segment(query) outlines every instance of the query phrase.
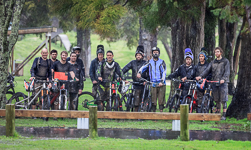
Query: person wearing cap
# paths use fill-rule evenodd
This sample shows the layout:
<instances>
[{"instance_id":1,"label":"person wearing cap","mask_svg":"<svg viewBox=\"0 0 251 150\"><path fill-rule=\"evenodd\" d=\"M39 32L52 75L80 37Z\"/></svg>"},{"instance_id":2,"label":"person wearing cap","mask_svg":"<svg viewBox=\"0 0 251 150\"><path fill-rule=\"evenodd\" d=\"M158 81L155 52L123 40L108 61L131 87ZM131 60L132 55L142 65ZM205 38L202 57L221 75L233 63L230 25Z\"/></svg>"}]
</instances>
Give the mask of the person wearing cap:
<instances>
[{"instance_id":1,"label":"person wearing cap","mask_svg":"<svg viewBox=\"0 0 251 150\"><path fill-rule=\"evenodd\" d=\"M168 76L168 80L169 79L180 77L183 82L188 79L189 80L193 80L195 77L195 67L192 63L193 59L193 54L190 48L186 48L185 51L184 55L185 63L180 66L172 73ZM182 88L182 91L181 96L183 97L188 94L189 86L190 88L190 83L182 83L181 90Z\"/></svg>"},{"instance_id":2,"label":"person wearing cap","mask_svg":"<svg viewBox=\"0 0 251 150\"><path fill-rule=\"evenodd\" d=\"M75 52L77 55L77 60L76 61L78 65L82 68L81 70L82 78L83 76L83 81L85 81L85 69L84 64L82 60L82 59L79 58L81 52L81 48L77 46L76 46L72 48L72 52ZM67 62L70 61L70 57L69 56L66 60Z\"/></svg>"},{"instance_id":3,"label":"person wearing cap","mask_svg":"<svg viewBox=\"0 0 251 150\"><path fill-rule=\"evenodd\" d=\"M216 59L213 60L208 66L200 75L196 77L196 80L201 80L199 79L204 78L210 73L212 73L212 80L214 81L218 81L221 83L219 84L213 84L213 96L214 100L216 103L217 110L216 113L221 113L221 106L223 106L223 114L221 118L221 120L226 120L227 103L228 99L228 85L230 73L230 64L228 59L224 57L223 56L224 53L222 48L220 47L216 47L214 50L216 58Z\"/></svg>"},{"instance_id":4,"label":"person wearing cap","mask_svg":"<svg viewBox=\"0 0 251 150\"><path fill-rule=\"evenodd\" d=\"M94 59L92 61L90 66L89 75L93 85L92 90L92 94L96 96L97 92L98 84L97 86L98 80L98 76L97 78L96 72L98 68L100 62L101 63L103 61L105 61L104 56L104 47L103 45L99 45L97 46L96 55L97 57Z\"/></svg>"},{"instance_id":5,"label":"person wearing cap","mask_svg":"<svg viewBox=\"0 0 251 150\"><path fill-rule=\"evenodd\" d=\"M199 62L198 63L195 67L195 73L196 77L198 76L208 67L209 63L207 61L207 53L205 49L203 48L202 47L200 54L199 52L198 58ZM197 113L201 113L202 112L201 107L202 100L204 93L205 85L204 88L201 88L200 84L196 84L198 85L197 96L197 102L198 106L197 109ZM207 80L211 80L211 74L212 73L208 74L206 78Z\"/></svg>"},{"instance_id":6,"label":"person wearing cap","mask_svg":"<svg viewBox=\"0 0 251 150\"><path fill-rule=\"evenodd\" d=\"M165 102L166 84L165 80L166 74L166 66L165 61L159 58L160 54L160 49L157 47L153 47L152 50L152 56L153 58L148 61L148 62L139 69L137 76L139 78L141 78L142 74L143 73L147 71L148 71L150 77L150 81L153 82L151 90L152 100L152 109L150 109L154 112L156 112L157 98L158 100L158 101L160 112L163 112Z\"/></svg>"},{"instance_id":7,"label":"person wearing cap","mask_svg":"<svg viewBox=\"0 0 251 150\"><path fill-rule=\"evenodd\" d=\"M128 63L122 70L123 74L124 74L130 70L131 68L132 72L132 76L133 82L140 82L139 78L137 78L137 74L139 70L146 62L147 61L143 60L144 54L144 47L141 45L140 44L137 48L135 55L136 60L133 60ZM133 87L135 90L134 99L135 104L134 105L135 107L134 111L137 112L139 107L140 102L142 98L144 87L144 85L142 85L134 84ZM146 74L144 74L144 78L146 78Z\"/></svg>"}]
</instances>

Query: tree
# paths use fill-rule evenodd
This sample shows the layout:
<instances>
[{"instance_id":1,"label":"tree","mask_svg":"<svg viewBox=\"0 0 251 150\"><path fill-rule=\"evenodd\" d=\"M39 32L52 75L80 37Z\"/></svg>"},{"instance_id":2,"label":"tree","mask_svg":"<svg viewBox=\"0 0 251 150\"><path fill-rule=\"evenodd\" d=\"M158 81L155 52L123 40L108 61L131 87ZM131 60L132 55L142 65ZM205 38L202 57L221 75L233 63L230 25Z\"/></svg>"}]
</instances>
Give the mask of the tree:
<instances>
[{"instance_id":1,"label":"tree","mask_svg":"<svg viewBox=\"0 0 251 150\"><path fill-rule=\"evenodd\" d=\"M8 72L9 60L11 51L17 40L18 36L19 24L21 12L24 5L25 0L1 0L0 3L0 11L1 9L0 18L0 84L0 105L2 105L6 98L6 94L5 96L6 90ZM11 33L8 38L8 35L7 37L8 28L10 25L10 23L12 23L11 28Z\"/></svg>"}]
</instances>

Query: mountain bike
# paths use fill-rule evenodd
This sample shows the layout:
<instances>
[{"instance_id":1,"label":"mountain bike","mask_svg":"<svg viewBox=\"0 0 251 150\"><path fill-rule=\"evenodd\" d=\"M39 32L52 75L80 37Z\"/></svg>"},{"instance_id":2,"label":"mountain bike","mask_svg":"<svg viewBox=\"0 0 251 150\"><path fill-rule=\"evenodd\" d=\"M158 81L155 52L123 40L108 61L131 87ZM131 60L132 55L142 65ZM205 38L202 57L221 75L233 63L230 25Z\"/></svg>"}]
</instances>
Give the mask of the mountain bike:
<instances>
[{"instance_id":1,"label":"mountain bike","mask_svg":"<svg viewBox=\"0 0 251 150\"><path fill-rule=\"evenodd\" d=\"M196 102L197 98L197 87L196 82L198 81L194 80L187 80L184 82L189 82L190 84L189 90L187 95L185 96L184 96L182 104L189 104L189 113L195 112L197 107L198 107L197 100Z\"/></svg>"},{"instance_id":2,"label":"mountain bike","mask_svg":"<svg viewBox=\"0 0 251 150\"><path fill-rule=\"evenodd\" d=\"M206 80L207 86L207 88L205 90L204 97L203 95L201 107L202 109L202 113L209 113L209 110L212 114L213 113L214 101L213 102L212 91L212 84L220 84L220 82L218 81L212 81Z\"/></svg>"},{"instance_id":3,"label":"mountain bike","mask_svg":"<svg viewBox=\"0 0 251 150\"><path fill-rule=\"evenodd\" d=\"M49 82L45 80L38 80L34 79L29 83L24 80L24 85L25 89L28 93L28 96L27 96L21 92L18 92L13 95L8 101L8 104L15 103L15 108L17 109L21 108L25 109L29 109L31 108L31 104L34 103L35 97L36 99L41 92L42 97L41 101L42 105L42 109L45 110L51 109L50 108L50 100L49 91L50 91L48 87L47 87ZM42 85L35 88L35 82L38 83L42 83ZM37 89L41 89L36 93L35 92L36 88ZM18 99L19 101L16 100Z\"/></svg>"},{"instance_id":4,"label":"mountain bike","mask_svg":"<svg viewBox=\"0 0 251 150\"><path fill-rule=\"evenodd\" d=\"M176 90L175 88L175 92L174 94L169 102L169 103L166 104L166 108L170 107L169 108L169 112L177 112L180 106L181 103L182 105L182 98L181 94L182 92L182 88L181 90L182 83L184 83L183 81L175 79L171 79L175 82L179 82L179 86Z\"/></svg>"},{"instance_id":5,"label":"mountain bike","mask_svg":"<svg viewBox=\"0 0 251 150\"><path fill-rule=\"evenodd\" d=\"M153 82L148 81L144 79L142 80L145 82L144 89L141 101L140 106L138 110L140 112L151 112L152 102L151 92L152 84Z\"/></svg>"}]
</instances>

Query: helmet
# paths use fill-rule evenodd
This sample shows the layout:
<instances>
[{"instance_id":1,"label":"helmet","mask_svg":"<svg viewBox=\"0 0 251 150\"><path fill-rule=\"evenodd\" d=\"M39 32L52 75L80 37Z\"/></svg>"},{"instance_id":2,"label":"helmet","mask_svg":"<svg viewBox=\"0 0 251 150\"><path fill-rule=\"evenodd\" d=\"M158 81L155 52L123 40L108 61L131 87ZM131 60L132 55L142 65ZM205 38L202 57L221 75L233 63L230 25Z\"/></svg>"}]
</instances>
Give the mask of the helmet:
<instances>
[{"instance_id":1,"label":"helmet","mask_svg":"<svg viewBox=\"0 0 251 150\"><path fill-rule=\"evenodd\" d=\"M78 50L81 52L81 48L77 46L76 46L72 48L72 50L74 53L77 49Z\"/></svg>"},{"instance_id":2,"label":"helmet","mask_svg":"<svg viewBox=\"0 0 251 150\"><path fill-rule=\"evenodd\" d=\"M153 47L152 50L152 55L154 58L158 58L160 55L160 50L158 47ZM153 51L158 51L159 53L158 55L153 55Z\"/></svg>"},{"instance_id":3,"label":"helmet","mask_svg":"<svg viewBox=\"0 0 251 150\"><path fill-rule=\"evenodd\" d=\"M105 51L104 53L104 46L102 45L98 45L97 48L96 54L99 55L97 54L102 53L104 56Z\"/></svg>"},{"instance_id":4,"label":"helmet","mask_svg":"<svg viewBox=\"0 0 251 150\"><path fill-rule=\"evenodd\" d=\"M186 48L185 51L184 55L184 59L187 59L185 58L190 57L193 61L193 54L190 48Z\"/></svg>"},{"instance_id":5,"label":"helmet","mask_svg":"<svg viewBox=\"0 0 251 150\"><path fill-rule=\"evenodd\" d=\"M135 53L135 58L137 54L142 54L140 55L144 56L144 47L141 45L140 44L137 48L136 52Z\"/></svg>"},{"instance_id":6,"label":"helmet","mask_svg":"<svg viewBox=\"0 0 251 150\"><path fill-rule=\"evenodd\" d=\"M199 53L198 58L199 59L200 54L203 54L205 58L206 61L208 58L207 56L208 54L205 48L203 48L205 47L201 48L201 52Z\"/></svg>"}]
</instances>

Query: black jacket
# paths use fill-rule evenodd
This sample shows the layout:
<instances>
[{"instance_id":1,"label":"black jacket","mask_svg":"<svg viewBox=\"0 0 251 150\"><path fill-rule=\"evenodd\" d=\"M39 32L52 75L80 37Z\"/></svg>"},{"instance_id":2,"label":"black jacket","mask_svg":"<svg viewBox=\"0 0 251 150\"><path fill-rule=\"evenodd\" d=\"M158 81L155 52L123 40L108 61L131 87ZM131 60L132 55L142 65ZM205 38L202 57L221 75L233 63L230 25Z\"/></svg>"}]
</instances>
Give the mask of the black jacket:
<instances>
[{"instance_id":1,"label":"black jacket","mask_svg":"<svg viewBox=\"0 0 251 150\"><path fill-rule=\"evenodd\" d=\"M230 64L228 60L229 59L227 59L223 57L221 60L216 60L218 59L213 60L206 69L207 70L204 70L200 76L204 78L205 77L210 73L212 73L212 79L213 81L217 81L224 80L225 82L229 82L230 68Z\"/></svg>"},{"instance_id":2,"label":"black jacket","mask_svg":"<svg viewBox=\"0 0 251 150\"><path fill-rule=\"evenodd\" d=\"M69 60L69 62L71 67L73 72L74 72L76 78L80 79L79 80L78 82L74 82L72 85L71 83L72 87L70 88L74 89L69 92L76 93L77 93L79 89L83 90L83 77L81 73L81 66L77 63L75 61L75 64L71 64ZM73 80L70 75L69 73L69 76L68 76L70 80Z\"/></svg>"},{"instance_id":3,"label":"black jacket","mask_svg":"<svg viewBox=\"0 0 251 150\"><path fill-rule=\"evenodd\" d=\"M82 77L85 77L85 69L84 64L82 60L83 59L77 58L76 62L77 62L80 67L82 68L81 71ZM70 57L69 56L66 60L66 61L70 61Z\"/></svg>"},{"instance_id":4,"label":"black jacket","mask_svg":"<svg viewBox=\"0 0 251 150\"><path fill-rule=\"evenodd\" d=\"M195 67L192 63L192 65L188 67L186 67L186 64L182 64L184 65L178 66L180 67L176 69L175 72L174 72L168 76L168 79L176 78L178 77L182 78L187 77L188 80L194 80L195 76ZM189 89L190 84L188 83L184 83L186 84L182 84L182 88L185 89Z\"/></svg>"},{"instance_id":5,"label":"black jacket","mask_svg":"<svg viewBox=\"0 0 251 150\"><path fill-rule=\"evenodd\" d=\"M98 77L96 73L97 70L100 62L99 62L98 58L94 58L96 59L93 59L90 66L89 75L91 79L92 83L94 80L98 81ZM105 61L105 59L102 60Z\"/></svg>"},{"instance_id":6,"label":"black jacket","mask_svg":"<svg viewBox=\"0 0 251 150\"><path fill-rule=\"evenodd\" d=\"M132 76L133 82L139 82L139 78L137 78L137 74L139 70L146 62L145 60L139 60L141 61L133 60L127 64L122 70L123 74L124 74L130 70L131 68L132 72ZM142 78L143 78L147 79L147 71L146 71L142 74ZM143 86L136 85L133 86L136 88L141 88L144 86L142 85Z\"/></svg>"},{"instance_id":7,"label":"black jacket","mask_svg":"<svg viewBox=\"0 0 251 150\"><path fill-rule=\"evenodd\" d=\"M206 70L206 69L209 65L209 63L205 61L205 62L206 63L202 64L199 62L195 67L195 76L197 77L201 75L204 70ZM210 72L206 77L207 80L211 80L212 76L212 75Z\"/></svg>"},{"instance_id":8,"label":"black jacket","mask_svg":"<svg viewBox=\"0 0 251 150\"><path fill-rule=\"evenodd\" d=\"M35 58L35 59L30 70L31 77L36 77L39 70L40 63L38 62L41 62L42 58L40 57L39 57ZM48 59L46 60L47 64L47 68L48 66L46 76L43 78L47 78L51 79L51 68L50 70L51 66L51 61Z\"/></svg>"}]
</instances>

